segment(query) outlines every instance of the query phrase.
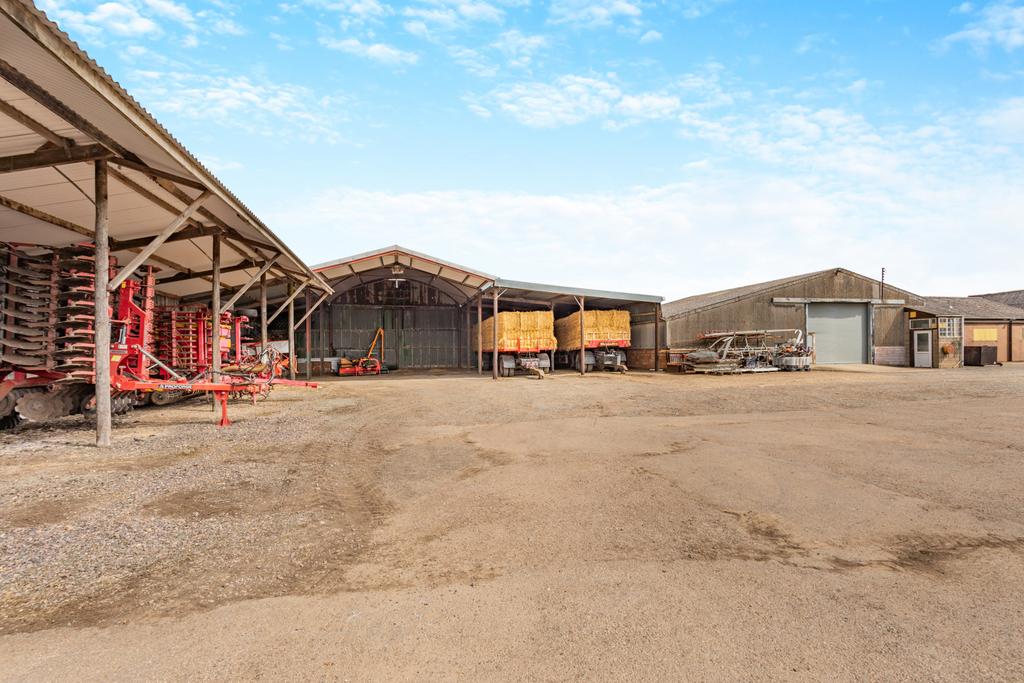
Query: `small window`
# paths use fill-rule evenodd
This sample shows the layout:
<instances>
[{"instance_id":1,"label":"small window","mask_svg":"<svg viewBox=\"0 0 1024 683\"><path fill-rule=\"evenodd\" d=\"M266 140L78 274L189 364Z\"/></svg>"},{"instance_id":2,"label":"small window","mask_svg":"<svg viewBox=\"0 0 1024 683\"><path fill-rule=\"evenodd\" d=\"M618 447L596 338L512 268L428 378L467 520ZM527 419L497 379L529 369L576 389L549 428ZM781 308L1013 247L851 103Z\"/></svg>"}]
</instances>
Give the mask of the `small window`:
<instances>
[{"instance_id":1,"label":"small window","mask_svg":"<svg viewBox=\"0 0 1024 683\"><path fill-rule=\"evenodd\" d=\"M923 318L919 318L910 320L910 325L911 329L929 329L931 326L931 319Z\"/></svg>"},{"instance_id":2,"label":"small window","mask_svg":"<svg viewBox=\"0 0 1024 683\"><path fill-rule=\"evenodd\" d=\"M962 335L962 319L949 317L947 318L940 318L938 324L940 337L955 338L960 338Z\"/></svg>"}]
</instances>

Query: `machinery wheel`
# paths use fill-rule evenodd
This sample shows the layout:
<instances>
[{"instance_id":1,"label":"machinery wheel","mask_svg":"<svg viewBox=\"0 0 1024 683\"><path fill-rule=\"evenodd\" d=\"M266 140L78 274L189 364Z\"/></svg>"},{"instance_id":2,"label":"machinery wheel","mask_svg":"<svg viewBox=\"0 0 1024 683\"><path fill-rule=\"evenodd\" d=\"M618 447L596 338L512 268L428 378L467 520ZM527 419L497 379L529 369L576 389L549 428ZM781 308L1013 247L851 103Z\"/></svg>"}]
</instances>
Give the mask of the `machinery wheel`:
<instances>
[{"instance_id":1,"label":"machinery wheel","mask_svg":"<svg viewBox=\"0 0 1024 683\"><path fill-rule=\"evenodd\" d=\"M66 385L52 389L22 390L16 402L16 411L25 420L38 422L50 420L77 413L79 388L72 385Z\"/></svg>"},{"instance_id":2,"label":"machinery wheel","mask_svg":"<svg viewBox=\"0 0 1024 683\"><path fill-rule=\"evenodd\" d=\"M594 368L594 364L586 364L585 368L585 372L588 373L592 372Z\"/></svg>"},{"instance_id":3,"label":"machinery wheel","mask_svg":"<svg viewBox=\"0 0 1024 683\"><path fill-rule=\"evenodd\" d=\"M137 399L135 391L129 392L113 392L111 396L111 415L124 415L130 413L134 408ZM81 396L78 403L79 408L77 412L79 412L88 417L94 417L96 413L96 397L94 391L89 391Z\"/></svg>"}]
</instances>

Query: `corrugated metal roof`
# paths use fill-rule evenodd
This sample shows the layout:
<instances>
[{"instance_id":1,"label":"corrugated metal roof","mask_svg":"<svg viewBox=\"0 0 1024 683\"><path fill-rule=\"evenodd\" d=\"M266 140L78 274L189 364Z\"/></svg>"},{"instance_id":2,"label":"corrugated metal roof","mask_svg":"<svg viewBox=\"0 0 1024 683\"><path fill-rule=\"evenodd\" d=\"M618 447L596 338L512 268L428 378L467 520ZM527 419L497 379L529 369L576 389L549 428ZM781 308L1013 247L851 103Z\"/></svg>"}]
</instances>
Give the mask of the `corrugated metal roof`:
<instances>
[{"instance_id":1,"label":"corrugated metal roof","mask_svg":"<svg viewBox=\"0 0 1024 683\"><path fill-rule=\"evenodd\" d=\"M392 277L391 270L396 265L426 274L431 279L440 279L451 293L459 294L458 298L467 299L475 295L480 289L494 280L493 276L397 245L391 246L315 265L312 269L341 289L346 289L349 284Z\"/></svg>"},{"instance_id":2,"label":"corrugated metal roof","mask_svg":"<svg viewBox=\"0 0 1024 683\"><path fill-rule=\"evenodd\" d=\"M1011 306L995 301L980 297L924 297L924 306L928 311L938 315L946 314L960 316L968 320L974 319L985 320L1024 320L1024 309Z\"/></svg>"},{"instance_id":3,"label":"corrugated metal roof","mask_svg":"<svg viewBox=\"0 0 1024 683\"><path fill-rule=\"evenodd\" d=\"M492 287L505 290L508 295L521 297L539 301L550 302L569 297L584 297L590 305L599 307L606 306L613 306L632 303L655 303L660 304L664 298L659 296L591 289L503 279L499 278L494 283Z\"/></svg>"},{"instance_id":4,"label":"corrugated metal roof","mask_svg":"<svg viewBox=\"0 0 1024 683\"><path fill-rule=\"evenodd\" d=\"M244 237L283 253L282 267L299 277L312 278L317 287L328 286L233 194L91 58L28 0L0 0L0 58L153 169L189 178L208 188L213 195L202 207ZM0 195L91 230L93 223L93 163L89 162L0 174ZM200 191L179 186L176 197L145 175L129 168L114 167L126 180L110 179L110 237L120 240L155 234L171 222L173 209L182 210ZM5 207L0 207L0 241L61 245L84 241L85 236ZM78 144L95 142L7 81L0 78L0 98L59 134L71 137ZM195 272L209 270L212 237L201 237L163 245L156 256ZM0 114L0 157L35 151L47 141L40 134ZM195 279L160 287L163 292L180 296L209 290L209 283ZM255 254L250 248L224 246L224 266L240 264ZM256 270L252 268L223 275L224 286L243 285ZM159 201L151 202L129 187L132 183L140 186ZM123 264L134 254L124 251L117 254ZM209 223L210 217L196 216L195 223ZM168 268L154 261L150 262L168 273Z\"/></svg>"},{"instance_id":5,"label":"corrugated metal roof","mask_svg":"<svg viewBox=\"0 0 1024 683\"><path fill-rule=\"evenodd\" d=\"M868 280L873 279L843 268L831 268L823 270L722 290L687 297L663 304L663 313L665 318L671 318L741 300L745 298L812 279L830 273L843 273ZM917 296L886 283L886 290L900 293L913 297Z\"/></svg>"}]
</instances>

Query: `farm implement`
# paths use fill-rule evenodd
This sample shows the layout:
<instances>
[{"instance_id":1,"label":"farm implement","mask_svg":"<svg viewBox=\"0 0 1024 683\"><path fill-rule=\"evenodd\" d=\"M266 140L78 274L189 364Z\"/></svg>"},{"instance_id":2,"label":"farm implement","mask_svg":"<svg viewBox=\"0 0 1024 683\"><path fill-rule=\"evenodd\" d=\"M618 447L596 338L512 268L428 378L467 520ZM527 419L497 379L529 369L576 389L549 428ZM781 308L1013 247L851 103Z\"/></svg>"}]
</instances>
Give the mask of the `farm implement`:
<instances>
[{"instance_id":1,"label":"farm implement","mask_svg":"<svg viewBox=\"0 0 1024 683\"><path fill-rule=\"evenodd\" d=\"M91 243L58 249L0 244L0 428L10 428L24 420L44 421L75 414L89 414L95 410L95 328L94 324L95 256ZM113 296L111 308L111 413L124 414L143 404L165 405L203 393L210 393L222 408L218 425L228 426L227 405L229 399L265 397L274 385L292 385L316 388L316 384L284 380L277 375L288 359L269 349L254 357L244 357L241 352L246 316L219 315L222 369L215 377L212 368L213 315L205 306L155 307L155 271L147 266L123 282Z\"/></svg>"}]
</instances>

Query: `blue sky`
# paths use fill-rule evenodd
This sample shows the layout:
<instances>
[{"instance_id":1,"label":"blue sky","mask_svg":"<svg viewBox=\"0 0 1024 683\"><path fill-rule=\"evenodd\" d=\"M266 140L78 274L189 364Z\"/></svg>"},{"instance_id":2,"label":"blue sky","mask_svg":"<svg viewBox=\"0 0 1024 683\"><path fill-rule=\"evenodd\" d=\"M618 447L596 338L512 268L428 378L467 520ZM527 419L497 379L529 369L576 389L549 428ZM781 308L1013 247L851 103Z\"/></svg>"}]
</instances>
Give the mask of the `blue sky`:
<instances>
[{"instance_id":1,"label":"blue sky","mask_svg":"<svg viewBox=\"0 0 1024 683\"><path fill-rule=\"evenodd\" d=\"M293 0L281 2L202 0L41 0L37 3L311 264L395 242L504 277L680 296L835 266L875 275L884 266L892 283L924 294L953 295L1024 288L1024 191L1024 4L1016 2L822 2L683 0L663 3L634 0L479 0L390 3L385 0Z\"/></svg>"}]
</instances>

